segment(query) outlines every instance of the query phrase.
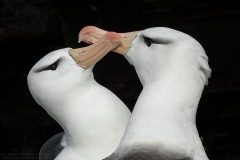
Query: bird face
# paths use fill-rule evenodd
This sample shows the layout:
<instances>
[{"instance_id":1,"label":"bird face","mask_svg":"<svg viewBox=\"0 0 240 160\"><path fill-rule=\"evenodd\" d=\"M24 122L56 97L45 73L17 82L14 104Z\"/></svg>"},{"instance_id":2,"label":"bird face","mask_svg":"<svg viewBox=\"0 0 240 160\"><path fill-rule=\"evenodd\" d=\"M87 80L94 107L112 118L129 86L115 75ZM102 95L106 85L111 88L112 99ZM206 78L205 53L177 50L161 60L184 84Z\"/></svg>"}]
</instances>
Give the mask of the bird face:
<instances>
[{"instance_id":1,"label":"bird face","mask_svg":"<svg viewBox=\"0 0 240 160\"><path fill-rule=\"evenodd\" d=\"M88 79L93 79L92 72L92 68L86 69L88 70L82 68L78 66L71 56L70 56L68 52L70 48L66 48L64 49L57 50L48 54L39 61L33 67L30 71L27 78L28 82L29 89L32 95L38 104L45 108L45 109L54 110L53 106L54 107L58 106L62 103L68 99L69 95L79 88L81 86L85 85Z\"/></svg>"},{"instance_id":2,"label":"bird face","mask_svg":"<svg viewBox=\"0 0 240 160\"><path fill-rule=\"evenodd\" d=\"M138 34L134 40L132 41L132 45L126 53L125 56L128 61L134 66L140 79L143 84L146 78L146 77L151 78L155 73L156 75L156 69L160 72L170 65L171 61L172 47L169 47L175 45L174 40L169 38L168 36L164 37L162 33L158 33L159 29L155 28L151 28L151 30L149 29L145 30ZM157 35L162 35L160 36L155 36Z\"/></svg>"},{"instance_id":3,"label":"bird face","mask_svg":"<svg viewBox=\"0 0 240 160\"><path fill-rule=\"evenodd\" d=\"M144 83L149 80L155 80L156 78L163 77L164 74L171 74L169 73L175 74L175 72L182 72L178 70L185 70L186 72L186 68L192 68L191 64L195 64L196 60L194 54L190 54L189 48L188 44L192 43L193 39L189 36L185 34L169 28L158 27L154 28L147 29L138 34L134 40L132 41L132 45L129 49L125 56L131 64L133 64L140 79L142 83Z\"/></svg>"}]
</instances>

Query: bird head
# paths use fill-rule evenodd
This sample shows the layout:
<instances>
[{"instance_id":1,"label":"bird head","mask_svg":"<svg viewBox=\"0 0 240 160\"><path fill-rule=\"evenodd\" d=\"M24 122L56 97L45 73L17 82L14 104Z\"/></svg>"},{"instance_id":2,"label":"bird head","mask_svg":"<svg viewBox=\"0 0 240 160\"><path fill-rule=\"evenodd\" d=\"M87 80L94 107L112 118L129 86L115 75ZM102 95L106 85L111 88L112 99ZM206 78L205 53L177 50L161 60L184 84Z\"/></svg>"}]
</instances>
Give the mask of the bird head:
<instances>
[{"instance_id":1,"label":"bird head","mask_svg":"<svg viewBox=\"0 0 240 160\"><path fill-rule=\"evenodd\" d=\"M92 70L93 67L86 69L79 67L73 59L68 52L70 48L66 48L64 49L60 49L52 52L48 54L36 63L32 68L29 73L27 78L28 82L28 86L31 93L36 102L44 108L52 116L54 111L59 111L65 109L59 106L68 100L70 98L71 94L80 87L86 85L89 79L93 79Z\"/></svg>"},{"instance_id":2,"label":"bird head","mask_svg":"<svg viewBox=\"0 0 240 160\"><path fill-rule=\"evenodd\" d=\"M59 116L63 113L66 113L69 108L64 107L62 106L66 106L66 103L71 103L73 97L78 95L79 99L83 96L87 94L89 89L89 84L94 81L92 70L95 64L108 52L116 47L121 42L118 39L118 35L113 33L108 33L108 34L99 39L99 41L94 44L87 47L75 49L68 48L56 50L48 54L36 63L30 71L27 78L28 82L29 89L33 97L39 105L40 105L53 117Z\"/></svg>"}]
</instances>

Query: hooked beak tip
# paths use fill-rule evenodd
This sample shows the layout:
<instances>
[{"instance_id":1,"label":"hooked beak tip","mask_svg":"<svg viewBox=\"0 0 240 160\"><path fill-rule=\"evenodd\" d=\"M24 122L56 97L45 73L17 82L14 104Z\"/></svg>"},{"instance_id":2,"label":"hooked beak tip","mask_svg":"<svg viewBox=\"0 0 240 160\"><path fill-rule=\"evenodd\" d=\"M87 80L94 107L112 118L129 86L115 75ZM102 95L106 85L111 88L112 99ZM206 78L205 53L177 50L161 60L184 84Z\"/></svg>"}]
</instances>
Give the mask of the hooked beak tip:
<instances>
[{"instance_id":1,"label":"hooked beak tip","mask_svg":"<svg viewBox=\"0 0 240 160\"><path fill-rule=\"evenodd\" d=\"M74 49L71 49L68 51L71 56L79 66L86 69L94 65L100 60L109 52L121 44L121 37L118 33L114 32L108 32L95 43L86 47ZM89 36L87 35L86 35L82 37ZM79 40L81 41L81 36Z\"/></svg>"}]
</instances>

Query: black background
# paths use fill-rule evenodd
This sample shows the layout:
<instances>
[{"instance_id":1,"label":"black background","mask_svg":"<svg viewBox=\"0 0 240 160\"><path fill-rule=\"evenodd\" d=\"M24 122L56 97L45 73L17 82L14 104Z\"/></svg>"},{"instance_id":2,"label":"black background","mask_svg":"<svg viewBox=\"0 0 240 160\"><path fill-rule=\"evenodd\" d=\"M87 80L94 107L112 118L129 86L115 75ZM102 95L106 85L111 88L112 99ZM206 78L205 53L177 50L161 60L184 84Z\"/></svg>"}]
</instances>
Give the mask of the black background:
<instances>
[{"instance_id":1,"label":"black background","mask_svg":"<svg viewBox=\"0 0 240 160\"><path fill-rule=\"evenodd\" d=\"M31 67L42 57L51 51L61 48L70 47L78 47L82 45L77 43L78 30L87 25L94 25L109 30L122 32L140 30L158 26L169 27L187 33L199 41L205 49L210 61L210 66L213 72L208 85L204 90L197 114L197 126L205 148L210 160L240 160L240 122L240 104L239 100L240 94L240 53L239 48L240 44L240 10L237 1L223 0L194 1L190 0L142 0L136 1L132 0L106 1L88 0L82 1L62 0L0 0L0 91L0 111L0 148L1 158L8 156L13 159L19 157L26 159L32 154L36 155L44 142L49 138L62 130L58 124L39 106L35 103L28 90L26 78ZM110 52L101 62L96 65L94 70L95 78L98 82L112 91L124 101L131 111L142 88L134 69L122 56ZM21 154L26 154L25 158Z\"/></svg>"}]
</instances>

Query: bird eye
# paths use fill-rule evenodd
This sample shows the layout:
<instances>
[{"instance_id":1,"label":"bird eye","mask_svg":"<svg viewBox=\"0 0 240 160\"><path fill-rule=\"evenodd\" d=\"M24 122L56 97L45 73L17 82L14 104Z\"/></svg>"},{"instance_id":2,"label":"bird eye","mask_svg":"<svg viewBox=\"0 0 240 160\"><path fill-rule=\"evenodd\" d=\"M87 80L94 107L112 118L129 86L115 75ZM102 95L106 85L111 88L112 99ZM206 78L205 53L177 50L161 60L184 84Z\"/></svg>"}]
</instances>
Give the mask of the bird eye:
<instances>
[{"instance_id":1,"label":"bird eye","mask_svg":"<svg viewBox=\"0 0 240 160\"><path fill-rule=\"evenodd\" d=\"M48 70L56 70L58 66L59 61L57 61L55 62L49 66L48 65Z\"/></svg>"},{"instance_id":2,"label":"bird eye","mask_svg":"<svg viewBox=\"0 0 240 160\"><path fill-rule=\"evenodd\" d=\"M50 65L40 68L35 71L36 73L44 71L51 70L53 71L57 69L59 62L61 59L59 59Z\"/></svg>"},{"instance_id":3,"label":"bird eye","mask_svg":"<svg viewBox=\"0 0 240 160\"><path fill-rule=\"evenodd\" d=\"M59 59L52 64L46 67L46 70L52 70L53 71L57 69L60 59Z\"/></svg>"},{"instance_id":4,"label":"bird eye","mask_svg":"<svg viewBox=\"0 0 240 160\"><path fill-rule=\"evenodd\" d=\"M154 41L150 38L146 37L144 37L144 41L147 46L150 47L153 42Z\"/></svg>"}]
</instances>

